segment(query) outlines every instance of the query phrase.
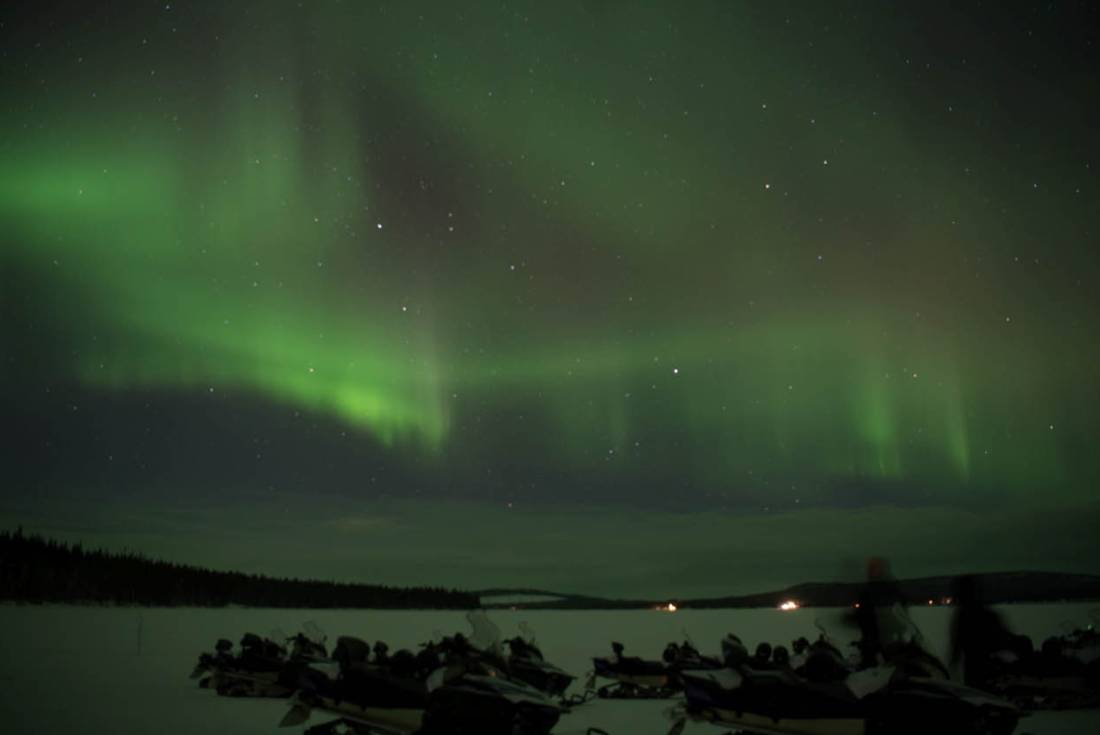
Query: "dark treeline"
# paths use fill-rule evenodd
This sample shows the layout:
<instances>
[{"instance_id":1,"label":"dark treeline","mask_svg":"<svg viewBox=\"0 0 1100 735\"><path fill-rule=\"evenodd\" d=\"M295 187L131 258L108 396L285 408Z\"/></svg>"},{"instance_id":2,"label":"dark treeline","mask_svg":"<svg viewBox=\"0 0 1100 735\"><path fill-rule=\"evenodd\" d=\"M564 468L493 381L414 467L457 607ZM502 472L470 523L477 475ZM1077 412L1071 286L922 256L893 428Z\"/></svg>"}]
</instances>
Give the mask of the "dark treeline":
<instances>
[{"instance_id":1,"label":"dark treeline","mask_svg":"<svg viewBox=\"0 0 1100 735\"><path fill-rule=\"evenodd\" d=\"M479 606L479 597L470 593L439 588L416 587L408 588L290 579L218 571L149 559L139 554L86 550L79 544L72 545L34 535L24 535L22 527L14 532L0 532L0 600L40 603L84 603L152 606L222 606L232 604L260 607L426 609L471 609Z\"/></svg>"}]
</instances>

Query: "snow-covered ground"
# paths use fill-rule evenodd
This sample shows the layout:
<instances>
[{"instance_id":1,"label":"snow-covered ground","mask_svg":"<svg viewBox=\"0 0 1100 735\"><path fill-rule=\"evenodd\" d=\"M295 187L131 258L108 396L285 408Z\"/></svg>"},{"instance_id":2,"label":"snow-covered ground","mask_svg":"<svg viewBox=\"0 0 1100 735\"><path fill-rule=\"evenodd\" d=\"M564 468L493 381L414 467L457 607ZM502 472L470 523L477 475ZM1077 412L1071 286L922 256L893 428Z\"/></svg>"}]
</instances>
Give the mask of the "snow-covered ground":
<instances>
[{"instance_id":1,"label":"snow-covered ground","mask_svg":"<svg viewBox=\"0 0 1100 735\"><path fill-rule=\"evenodd\" d=\"M200 689L188 677L200 651L210 650L218 636L238 640L246 630L264 634L278 628L293 634L303 622L313 620L329 635L330 643L341 633L390 643L391 649L413 647L437 634L468 630L464 613L241 609L155 609L0 605L0 731L9 735L69 733L105 733L115 735L195 735L206 732L233 735L296 735L303 727L279 729L277 725L287 706L283 700L231 700ZM734 631L751 647L761 640L786 643L800 635L814 636L814 618L821 619L837 642L846 643L852 634L835 623L840 610L753 611L555 611L537 612L493 611L490 616L506 637L518 634L521 621L529 623L548 659L583 678L592 656L607 654L610 640L622 641L630 654L656 659L667 642L690 636L704 652L716 652L721 635ZM581 735L592 725L616 735L665 735L671 723L665 713L671 701L594 701L563 717L555 733ZM1014 629L1040 639L1055 632L1064 621L1085 625L1094 605L1009 605L1000 609ZM1023 721L1017 732L1039 735L1095 735L1100 732L1100 710L1037 714ZM911 612L929 643L944 653L951 610L918 608ZM719 728L694 723L685 731L690 735L719 734Z\"/></svg>"}]
</instances>

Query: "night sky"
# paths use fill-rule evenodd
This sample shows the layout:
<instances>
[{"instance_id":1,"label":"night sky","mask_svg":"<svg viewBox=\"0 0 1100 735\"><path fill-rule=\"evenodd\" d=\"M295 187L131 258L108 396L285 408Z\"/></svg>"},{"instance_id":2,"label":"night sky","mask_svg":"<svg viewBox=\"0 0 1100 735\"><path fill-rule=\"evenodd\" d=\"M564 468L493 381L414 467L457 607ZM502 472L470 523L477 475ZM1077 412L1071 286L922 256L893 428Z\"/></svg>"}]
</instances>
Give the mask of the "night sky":
<instances>
[{"instance_id":1,"label":"night sky","mask_svg":"<svg viewBox=\"0 0 1100 735\"><path fill-rule=\"evenodd\" d=\"M372 3L350 2L42 3L0 11L0 378L5 419L0 524L222 568L390 583L543 587L608 594L721 594L854 574L866 554L888 555L900 576L1023 568L1100 572L1099 321L1100 13L1092 3Z\"/></svg>"}]
</instances>

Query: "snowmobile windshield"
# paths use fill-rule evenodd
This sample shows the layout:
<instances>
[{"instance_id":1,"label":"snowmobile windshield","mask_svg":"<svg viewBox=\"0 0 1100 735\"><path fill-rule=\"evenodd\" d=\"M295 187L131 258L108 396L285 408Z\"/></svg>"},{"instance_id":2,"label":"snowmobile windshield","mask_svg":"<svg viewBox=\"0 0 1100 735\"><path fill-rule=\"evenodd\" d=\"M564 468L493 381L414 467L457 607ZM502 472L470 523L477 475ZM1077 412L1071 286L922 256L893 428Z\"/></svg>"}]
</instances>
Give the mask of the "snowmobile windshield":
<instances>
[{"instance_id":1,"label":"snowmobile windshield","mask_svg":"<svg viewBox=\"0 0 1100 735\"><path fill-rule=\"evenodd\" d=\"M537 646L535 633L531 626L525 621L521 621L519 625L521 636L513 639L513 643L518 641L518 645L511 645L513 653L539 659L543 659L543 655L541 649Z\"/></svg>"},{"instance_id":2,"label":"snowmobile windshield","mask_svg":"<svg viewBox=\"0 0 1100 735\"><path fill-rule=\"evenodd\" d=\"M488 617L484 610L476 610L467 613L467 619L471 626L470 642L475 648L498 655L500 655L501 642L501 631Z\"/></svg>"},{"instance_id":3,"label":"snowmobile windshield","mask_svg":"<svg viewBox=\"0 0 1100 735\"><path fill-rule=\"evenodd\" d=\"M307 621L301 626L302 634L311 642L318 645L324 644L327 639L327 637L321 628L313 621Z\"/></svg>"},{"instance_id":4,"label":"snowmobile windshield","mask_svg":"<svg viewBox=\"0 0 1100 735\"><path fill-rule=\"evenodd\" d=\"M888 608L880 609L879 620L880 631L884 641L888 643L913 643L921 645L924 639L921 631L909 615L905 607L898 602Z\"/></svg>"}]
</instances>

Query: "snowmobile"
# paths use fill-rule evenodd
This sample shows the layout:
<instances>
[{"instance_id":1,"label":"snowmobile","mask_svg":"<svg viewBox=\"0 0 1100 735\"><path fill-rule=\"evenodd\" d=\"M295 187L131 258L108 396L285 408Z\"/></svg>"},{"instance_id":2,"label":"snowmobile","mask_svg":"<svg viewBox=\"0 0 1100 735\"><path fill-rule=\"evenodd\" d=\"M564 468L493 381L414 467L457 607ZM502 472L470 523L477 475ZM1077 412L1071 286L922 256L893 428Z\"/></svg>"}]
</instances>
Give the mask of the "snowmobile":
<instances>
[{"instance_id":1,"label":"snowmobile","mask_svg":"<svg viewBox=\"0 0 1100 735\"><path fill-rule=\"evenodd\" d=\"M688 670L710 670L722 668L723 664L720 658L701 654L690 640L685 640L682 644L668 643L662 655L662 659L670 672L672 684L677 691L682 690L681 672Z\"/></svg>"},{"instance_id":2,"label":"snowmobile","mask_svg":"<svg viewBox=\"0 0 1100 735\"><path fill-rule=\"evenodd\" d=\"M839 648L834 645L823 631L813 643L804 637L794 640L791 645L792 655L788 654L784 663L783 647L777 647L772 654L773 663L782 668L785 662L797 675L816 681L834 681L843 680L856 669L856 662L845 658ZM724 644L728 650L736 636L731 635Z\"/></svg>"},{"instance_id":3,"label":"snowmobile","mask_svg":"<svg viewBox=\"0 0 1100 735\"><path fill-rule=\"evenodd\" d=\"M217 642L215 654L203 653L190 677L199 679L200 688L212 688L221 696L288 697L293 692L292 680L282 681L281 676L287 660L286 648L267 638L263 638L253 633L246 633L240 641L240 653L234 656L230 642L222 638Z\"/></svg>"},{"instance_id":4,"label":"snowmobile","mask_svg":"<svg viewBox=\"0 0 1100 735\"><path fill-rule=\"evenodd\" d=\"M624 647L622 643L612 642L613 657L593 657L593 672L586 688L590 689L594 687L596 677L614 680L612 684L599 687L596 691L599 698L668 698L677 692L672 673L663 661L644 660L638 657L623 656Z\"/></svg>"},{"instance_id":5,"label":"snowmobile","mask_svg":"<svg viewBox=\"0 0 1100 735\"><path fill-rule=\"evenodd\" d=\"M669 698L683 689L680 675L683 670L719 669L722 664L718 659L701 655L688 640L681 644L671 643L666 646L660 662L622 655L625 647L620 642L612 642L613 657L593 657L594 670L586 688L593 689L596 677L612 679L614 683L596 688L596 695L601 698Z\"/></svg>"},{"instance_id":6,"label":"snowmobile","mask_svg":"<svg viewBox=\"0 0 1100 735\"><path fill-rule=\"evenodd\" d=\"M232 667L236 658L232 655L233 643L227 639L221 638L216 641L214 653L205 652L200 654L199 659L190 675L190 679L198 679L200 688L209 688L211 677L216 669Z\"/></svg>"},{"instance_id":7,"label":"snowmobile","mask_svg":"<svg viewBox=\"0 0 1100 735\"><path fill-rule=\"evenodd\" d=\"M981 668L986 674L975 686L983 690L1005 697L1027 710L1048 710L1100 707L1100 636L1091 625L1085 628L1072 630L1065 634L1047 638L1038 651L1031 650L1031 642L1025 638L1026 645L1019 645L993 652ZM1023 637L1016 636L1017 643Z\"/></svg>"},{"instance_id":8,"label":"snowmobile","mask_svg":"<svg viewBox=\"0 0 1100 735\"><path fill-rule=\"evenodd\" d=\"M781 656L775 661L774 651L767 664L761 664L763 650L750 657L741 642L732 636L723 641L724 669L682 672L686 701L683 717L672 728L679 733L687 719L707 721L747 733L770 735L923 735L932 732L954 735L1010 735L1022 713L1016 706L1000 698L948 681L941 673L942 665L929 667L928 656L909 651L909 662L903 662L905 651L892 651L897 661L849 673L836 657L837 651L822 646L810 653L802 668L804 675L797 674ZM811 664L815 657L820 661L831 658L831 662Z\"/></svg>"},{"instance_id":9,"label":"snowmobile","mask_svg":"<svg viewBox=\"0 0 1100 735\"><path fill-rule=\"evenodd\" d=\"M532 641L518 636L506 641L510 652L504 669L513 677L520 680L551 696L562 696L576 677L545 660L541 651Z\"/></svg>"},{"instance_id":10,"label":"snowmobile","mask_svg":"<svg viewBox=\"0 0 1100 735\"><path fill-rule=\"evenodd\" d=\"M346 732L364 735L546 735L557 722L563 710L541 692L512 678L485 662L464 654L468 643L464 638L426 645L418 655L404 649L379 660L377 645L375 660L370 662L368 644L358 639L341 636L333 653L340 670L335 676L309 665L299 678L300 688L281 726L294 726L307 721L314 709L336 715L337 719L306 730L311 735Z\"/></svg>"},{"instance_id":11,"label":"snowmobile","mask_svg":"<svg viewBox=\"0 0 1100 735\"><path fill-rule=\"evenodd\" d=\"M293 637L277 632L265 639L253 633L246 633L240 643L240 654L233 655L231 642L220 638L215 647L215 653L202 653L190 677L198 679L200 688L212 688L221 696L288 698L297 687L299 674L306 664L324 660L327 655L323 636L316 627L306 624L307 633L300 633ZM285 646L275 641L282 640L291 646L289 656Z\"/></svg>"},{"instance_id":12,"label":"snowmobile","mask_svg":"<svg viewBox=\"0 0 1100 735\"><path fill-rule=\"evenodd\" d=\"M671 669L686 669L719 668L722 664L718 658L701 654L690 640L686 640L680 644L673 642L668 643L662 654L662 659Z\"/></svg>"},{"instance_id":13,"label":"snowmobile","mask_svg":"<svg viewBox=\"0 0 1100 735\"><path fill-rule=\"evenodd\" d=\"M312 661L322 661L328 658L325 642L327 638L321 630L313 622L308 622L302 625L302 631L291 637L285 637L286 642L291 646L290 655L293 659Z\"/></svg>"},{"instance_id":14,"label":"snowmobile","mask_svg":"<svg viewBox=\"0 0 1100 735\"><path fill-rule=\"evenodd\" d=\"M437 645L450 661L465 658L482 661L496 669L553 697L562 697L575 677L562 669L546 661L535 640L533 631L524 622L519 625L525 636L517 636L504 642L508 647L508 656L504 655L499 628L488 618L484 611L479 610L469 612L466 617L471 626L471 633L469 638L459 634L441 640Z\"/></svg>"}]
</instances>

